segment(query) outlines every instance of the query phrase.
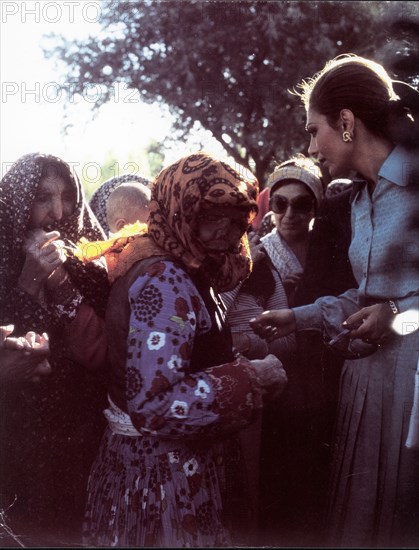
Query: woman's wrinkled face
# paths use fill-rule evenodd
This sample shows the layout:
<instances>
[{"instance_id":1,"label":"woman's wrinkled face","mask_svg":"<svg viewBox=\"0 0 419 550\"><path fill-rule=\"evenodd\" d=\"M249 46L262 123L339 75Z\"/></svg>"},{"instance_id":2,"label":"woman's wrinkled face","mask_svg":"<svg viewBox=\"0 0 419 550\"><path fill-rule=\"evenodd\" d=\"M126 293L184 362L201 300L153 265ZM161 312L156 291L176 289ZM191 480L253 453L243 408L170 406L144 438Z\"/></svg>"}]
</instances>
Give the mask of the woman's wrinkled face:
<instances>
[{"instance_id":1,"label":"woman's wrinkled face","mask_svg":"<svg viewBox=\"0 0 419 550\"><path fill-rule=\"evenodd\" d=\"M318 160L322 169L326 167L329 173L332 178L345 177L353 169L352 162L352 156L353 148L350 143L345 143L342 138L342 128L335 128L330 125L325 115L320 114L312 109L308 109L307 114L306 130L310 133L310 144L308 150L308 154Z\"/></svg>"},{"instance_id":2,"label":"woman's wrinkled face","mask_svg":"<svg viewBox=\"0 0 419 550\"><path fill-rule=\"evenodd\" d=\"M247 211L242 208L232 206L220 207L214 207L200 211L198 226L197 225L198 238L205 248L211 251L217 251L224 252L237 249L241 239L248 227L249 216Z\"/></svg>"},{"instance_id":3,"label":"woman's wrinkled face","mask_svg":"<svg viewBox=\"0 0 419 550\"><path fill-rule=\"evenodd\" d=\"M76 203L76 191L61 177L55 172L52 169L49 174L40 180L32 206L31 214L29 222L29 229L44 228L62 220L71 215L74 211Z\"/></svg>"},{"instance_id":4,"label":"woman's wrinkled face","mask_svg":"<svg viewBox=\"0 0 419 550\"><path fill-rule=\"evenodd\" d=\"M275 222L277 229L280 234L286 241L301 237L308 233L309 224L315 213L314 208L315 202L313 196L304 184L300 182L290 182L274 190L271 196L271 207L274 212Z\"/></svg>"}]
</instances>

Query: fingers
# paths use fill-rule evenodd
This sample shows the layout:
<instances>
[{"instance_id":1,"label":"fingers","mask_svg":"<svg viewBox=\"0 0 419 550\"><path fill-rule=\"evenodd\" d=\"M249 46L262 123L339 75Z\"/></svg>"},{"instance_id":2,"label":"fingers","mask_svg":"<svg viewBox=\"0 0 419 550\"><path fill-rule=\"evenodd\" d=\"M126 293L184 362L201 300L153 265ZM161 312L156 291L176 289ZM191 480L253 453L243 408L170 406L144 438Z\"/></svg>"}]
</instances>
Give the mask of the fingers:
<instances>
[{"instance_id":1,"label":"fingers","mask_svg":"<svg viewBox=\"0 0 419 550\"><path fill-rule=\"evenodd\" d=\"M60 233L57 231L53 231L48 233L41 229L35 229L27 232L25 236L24 244L23 248L26 253L31 252L35 253L40 251L44 247L60 237Z\"/></svg>"},{"instance_id":2,"label":"fingers","mask_svg":"<svg viewBox=\"0 0 419 550\"><path fill-rule=\"evenodd\" d=\"M15 338L9 337L4 340L3 348L23 351L25 356L35 356L38 361L50 354L49 345L49 339L47 334L43 333L41 336L30 330L25 336Z\"/></svg>"},{"instance_id":3,"label":"fingers","mask_svg":"<svg viewBox=\"0 0 419 550\"><path fill-rule=\"evenodd\" d=\"M14 329L14 325L7 325L3 326L0 326L0 347L2 346L5 339L12 333Z\"/></svg>"},{"instance_id":4,"label":"fingers","mask_svg":"<svg viewBox=\"0 0 419 550\"><path fill-rule=\"evenodd\" d=\"M40 247L39 252L39 259L46 262L55 268L61 265L65 262L67 257L65 253L64 242L60 240L55 240L57 241L50 242Z\"/></svg>"},{"instance_id":5,"label":"fingers","mask_svg":"<svg viewBox=\"0 0 419 550\"><path fill-rule=\"evenodd\" d=\"M279 310L273 310L264 312L260 315L250 320L250 325L254 332L269 342L281 337L288 335L296 329L296 320L293 311L290 309L283 309Z\"/></svg>"},{"instance_id":6,"label":"fingers","mask_svg":"<svg viewBox=\"0 0 419 550\"><path fill-rule=\"evenodd\" d=\"M260 326L261 327L266 325L271 324L271 317L273 312L269 311L264 311L264 312L256 317L255 317L250 320L250 324L252 327L256 327Z\"/></svg>"},{"instance_id":7,"label":"fingers","mask_svg":"<svg viewBox=\"0 0 419 550\"><path fill-rule=\"evenodd\" d=\"M271 342L279 338L281 335L277 327L273 326L266 326L264 332L264 337L266 341L270 343Z\"/></svg>"},{"instance_id":8,"label":"fingers","mask_svg":"<svg viewBox=\"0 0 419 550\"><path fill-rule=\"evenodd\" d=\"M37 334L36 336L36 340L34 346L35 347L40 350L49 351L49 338L47 333L43 333L42 335Z\"/></svg>"},{"instance_id":9,"label":"fingers","mask_svg":"<svg viewBox=\"0 0 419 550\"><path fill-rule=\"evenodd\" d=\"M42 235L38 235L37 239L31 238L27 239L25 248L26 258L22 274L23 278L26 282L26 286L31 282L38 286L43 284L50 275L59 267L63 265L67 258L63 241L57 240L59 233L55 231L48 233L42 232Z\"/></svg>"},{"instance_id":10,"label":"fingers","mask_svg":"<svg viewBox=\"0 0 419 550\"><path fill-rule=\"evenodd\" d=\"M391 328L393 319L393 314L390 308L385 303L379 303L362 309L349 317L343 324L351 330L350 335L351 339L359 338L367 342L380 343L386 340L391 332Z\"/></svg>"},{"instance_id":11,"label":"fingers","mask_svg":"<svg viewBox=\"0 0 419 550\"><path fill-rule=\"evenodd\" d=\"M36 340L36 333L32 331L30 331L26 333L25 338L26 342L28 343L30 348L32 348L35 346Z\"/></svg>"},{"instance_id":12,"label":"fingers","mask_svg":"<svg viewBox=\"0 0 419 550\"><path fill-rule=\"evenodd\" d=\"M368 312L368 308L364 308L359 311L355 313L350 316L343 322L343 326L344 326L350 329L356 329L360 327L364 321L364 318L366 318Z\"/></svg>"},{"instance_id":13,"label":"fingers","mask_svg":"<svg viewBox=\"0 0 419 550\"><path fill-rule=\"evenodd\" d=\"M25 242L30 246L36 244L40 248L49 243L59 238L61 234L57 231L46 232L41 229L34 229L27 232L25 237Z\"/></svg>"},{"instance_id":14,"label":"fingers","mask_svg":"<svg viewBox=\"0 0 419 550\"><path fill-rule=\"evenodd\" d=\"M275 339L276 327L272 324L270 311L268 311L250 320L249 323L254 332L261 337L265 339L269 342Z\"/></svg>"},{"instance_id":15,"label":"fingers","mask_svg":"<svg viewBox=\"0 0 419 550\"><path fill-rule=\"evenodd\" d=\"M28 348L29 347L24 337L7 337L3 342L3 348L11 350L24 350Z\"/></svg>"}]
</instances>

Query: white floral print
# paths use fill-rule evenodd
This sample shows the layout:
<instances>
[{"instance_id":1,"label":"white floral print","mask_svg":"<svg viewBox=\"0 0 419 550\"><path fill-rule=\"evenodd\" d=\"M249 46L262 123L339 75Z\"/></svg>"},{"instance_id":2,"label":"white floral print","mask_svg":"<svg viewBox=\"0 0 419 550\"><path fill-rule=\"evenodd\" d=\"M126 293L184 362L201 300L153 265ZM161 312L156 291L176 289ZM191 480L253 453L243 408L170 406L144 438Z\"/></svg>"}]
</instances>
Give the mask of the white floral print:
<instances>
[{"instance_id":1,"label":"white floral print","mask_svg":"<svg viewBox=\"0 0 419 550\"><path fill-rule=\"evenodd\" d=\"M191 458L191 459L184 463L183 465L183 469L187 477L193 476L197 471L198 469L198 463L195 458Z\"/></svg>"},{"instance_id":2,"label":"white floral print","mask_svg":"<svg viewBox=\"0 0 419 550\"><path fill-rule=\"evenodd\" d=\"M178 370L181 366L181 361L178 355L172 355L170 359L167 364L168 368L172 370Z\"/></svg>"},{"instance_id":3,"label":"white floral print","mask_svg":"<svg viewBox=\"0 0 419 550\"><path fill-rule=\"evenodd\" d=\"M209 385L203 380L199 380L197 386L197 388L194 393L198 397L203 398L201 399L206 399L207 395L211 392L211 389Z\"/></svg>"},{"instance_id":4,"label":"white floral print","mask_svg":"<svg viewBox=\"0 0 419 550\"><path fill-rule=\"evenodd\" d=\"M155 332L155 331L150 333L147 342L148 349L153 350L159 350L165 345L166 337L165 333L159 332Z\"/></svg>"},{"instance_id":5,"label":"white floral print","mask_svg":"<svg viewBox=\"0 0 419 550\"><path fill-rule=\"evenodd\" d=\"M175 400L172 405L171 407L171 411L172 415L176 418L186 418L188 413L188 404L184 401Z\"/></svg>"}]
</instances>

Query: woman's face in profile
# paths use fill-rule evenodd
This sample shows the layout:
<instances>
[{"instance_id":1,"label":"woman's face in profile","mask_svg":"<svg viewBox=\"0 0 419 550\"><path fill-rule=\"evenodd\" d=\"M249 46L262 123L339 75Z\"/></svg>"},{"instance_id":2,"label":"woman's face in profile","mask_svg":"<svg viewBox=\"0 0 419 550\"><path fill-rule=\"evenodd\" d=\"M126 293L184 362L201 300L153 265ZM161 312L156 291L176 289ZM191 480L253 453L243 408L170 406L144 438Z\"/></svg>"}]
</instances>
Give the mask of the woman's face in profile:
<instances>
[{"instance_id":1,"label":"woman's face in profile","mask_svg":"<svg viewBox=\"0 0 419 550\"><path fill-rule=\"evenodd\" d=\"M69 216L74 212L76 201L76 192L62 177L58 175L56 170L50 170L48 174L40 180L32 206L31 214L29 222L29 229L44 228L62 220Z\"/></svg>"},{"instance_id":2,"label":"woman's face in profile","mask_svg":"<svg viewBox=\"0 0 419 550\"><path fill-rule=\"evenodd\" d=\"M249 216L247 210L239 207L229 206L221 207L216 206L201 211L199 216L198 227L197 225L198 238L203 245L207 250L225 252L237 248L243 235L248 227Z\"/></svg>"},{"instance_id":3,"label":"woman's face in profile","mask_svg":"<svg viewBox=\"0 0 419 550\"><path fill-rule=\"evenodd\" d=\"M307 113L307 118L306 129L310 135L310 144L308 150L309 155L317 159L321 167L322 171L327 171L333 179L341 177L345 178L353 168L353 142L343 142L342 133L344 128L332 127L325 116L310 108Z\"/></svg>"}]
</instances>

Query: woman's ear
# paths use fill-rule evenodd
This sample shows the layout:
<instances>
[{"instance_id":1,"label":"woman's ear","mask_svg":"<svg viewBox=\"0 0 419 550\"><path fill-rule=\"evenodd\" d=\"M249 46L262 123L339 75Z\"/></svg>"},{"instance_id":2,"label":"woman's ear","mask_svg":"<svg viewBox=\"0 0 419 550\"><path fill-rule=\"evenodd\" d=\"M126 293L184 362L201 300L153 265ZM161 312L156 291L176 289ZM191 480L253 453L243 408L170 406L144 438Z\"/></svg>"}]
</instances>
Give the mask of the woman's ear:
<instances>
[{"instance_id":1,"label":"woman's ear","mask_svg":"<svg viewBox=\"0 0 419 550\"><path fill-rule=\"evenodd\" d=\"M124 218L118 218L115 223L116 232L118 232L123 229L124 226L128 223L126 219Z\"/></svg>"},{"instance_id":2,"label":"woman's ear","mask_svg":"<svg viewBox=\"0 0 419 550\"><path fill-rule=\"evenodd\" d=\"M342 132L347 131L353 134L354 130L355 122L355 117L352 111L348 109L341 109L340 114L339 120L338 122L339 128Z\"/></svg>"}]
</instances>

